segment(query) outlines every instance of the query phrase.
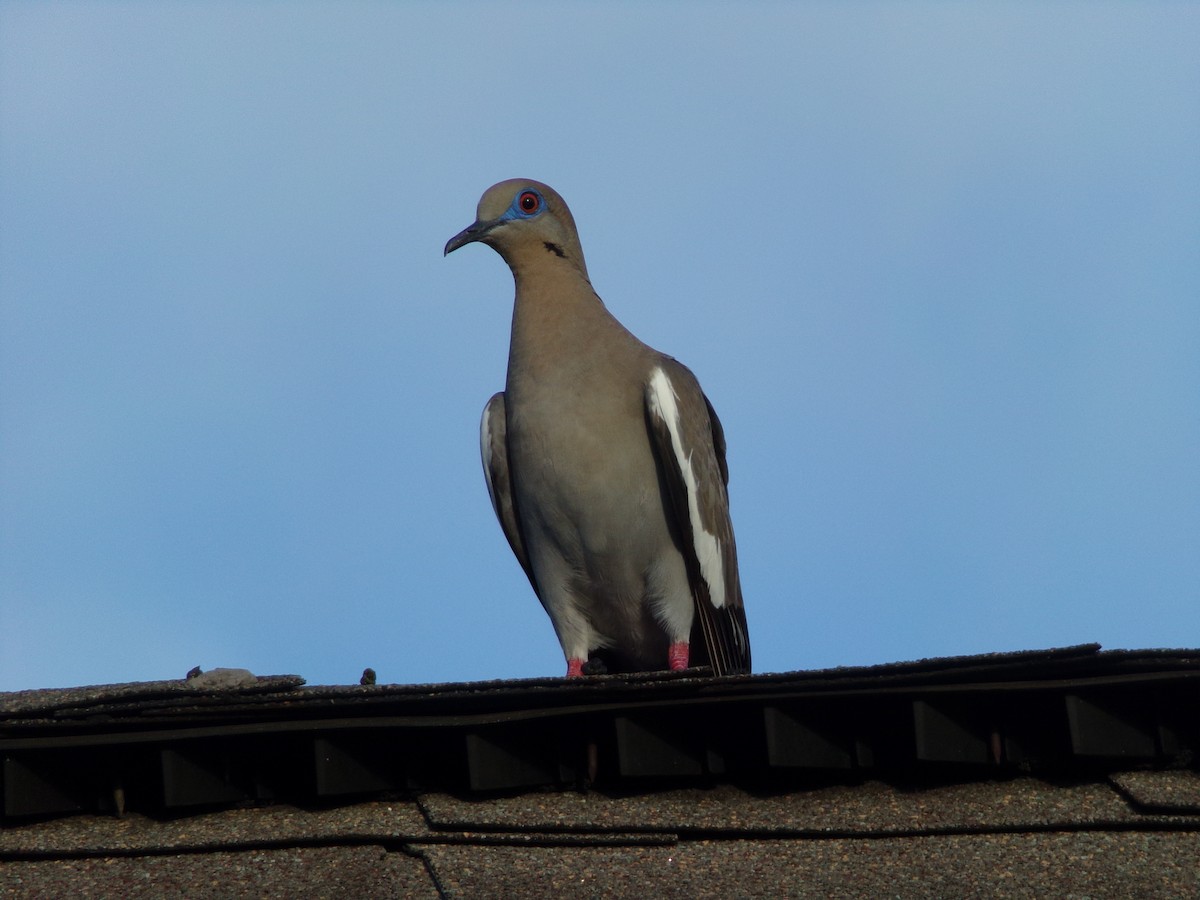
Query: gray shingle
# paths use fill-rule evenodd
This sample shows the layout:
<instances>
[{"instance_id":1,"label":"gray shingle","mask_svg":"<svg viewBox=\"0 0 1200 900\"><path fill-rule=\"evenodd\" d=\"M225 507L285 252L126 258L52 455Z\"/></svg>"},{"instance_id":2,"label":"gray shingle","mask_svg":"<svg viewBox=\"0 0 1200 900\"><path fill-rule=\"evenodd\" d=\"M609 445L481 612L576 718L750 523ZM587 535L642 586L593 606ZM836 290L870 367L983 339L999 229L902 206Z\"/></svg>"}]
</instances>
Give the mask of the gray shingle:
<instances>
[{"instance_id":1,"label":"gray shingle","mask_svg":"<svg viewBox=\"0 0 1200 900\"><path fill-rule=\"evenodd\" d=\"M1141 771L1117 773L1110 776L1112 782L1127 794L1135 804L1149 812L1188 814L1200 814L1200 775L1193 771L1186 770L1162 771Z\"/></svg>"},{"instance_id":2,"label":"gray shingle","mask_svg":"<svg viewBox=\"0 0 1200 900\"><path fill-rule=\"evenodd\" d=\"M775 897L1195 896L1200 890L1200 779L1193 762L1200 745L1195 720L1200 654L1195 651L1098 652L1083 647L852 669L715 679L697 672L470 684L301 688L302 678L220 677L201 692L181 681L0 696L0 756L4 756L4 818L0 820L0 893L38 895L399 896L522 897ZM589 793L572 790L590 771L598 774ZM812 754L818 737L839 753ZM125 808L125 817L79 814Z\"/></svg>"},{"instance_id":3,"label":"gray shingle","mask_svg":"<svg viewBox=\"0 0 1200 900\"><path fill-rule=\"evenodd\" d=\"M845 834L882 835L904 833L1122 826L1135 823L1151 826L1165 817L1143 814L1131 806L1115 789L1103 783L1055 785L1029 777L1012 780L919 788L903 787L874 782L784 793L752 793L733 785L648 793L624 798L609 797L599 792L536 793L481 801L435 793L421 797L421 804L435 828L507 830L522 828L579 832L657 830L677 833L790 834ZM1170 822L1200 828L1200 816L1170 818ZM1147 785L1169 773L1144 773L1143 783Z\"/></svg>"},{"instance_id":4,"label":"gray shingle","mask_svg":"<svg viewBox=\"0 0 1200 900\"><path fill-rule=\"evenodd\" d=\"M114 897L155 900L173 897L242 897L285 898L316 897L362 900L373 898L438 898L438 892L423 860L378 846L293 847L198 854L103 857L0 863L0 893L5 896L52 897Z\"/></svg>"},{"instance_id":5,"label":"gray shingle","mask_svg":"<svg viewBox=\"0 0 1200 900\"><path fill-rule=\"evenodd\" d=\"M721 840L691 841L664 848L583 848L566 851L536 848L437 846L421 848L448 896L464 898L648 898L881 898L1066 898L1105 897L1172 898L1196 896L1200 889L1200 833L1078 832L1074 833L1013 833L869 839L775 840Z\"/></svg>"},{"instance_id":6,"label":"gray shingle","mask_svg":"<svg viewBox=\"0 0 1200 900\"><path fill-rule=\"evenodd\" d=\"M254 847L292 843L394 842L427 837L431 832L424 816L413 801L359 803L326 810L304 810L285 805L220 811L161 821L134 813L121 817L89 815L0 829L0 854L19 856L55 854L68 855L179 851L193 852L232 847Z\"/></svg>"}]
</instances>

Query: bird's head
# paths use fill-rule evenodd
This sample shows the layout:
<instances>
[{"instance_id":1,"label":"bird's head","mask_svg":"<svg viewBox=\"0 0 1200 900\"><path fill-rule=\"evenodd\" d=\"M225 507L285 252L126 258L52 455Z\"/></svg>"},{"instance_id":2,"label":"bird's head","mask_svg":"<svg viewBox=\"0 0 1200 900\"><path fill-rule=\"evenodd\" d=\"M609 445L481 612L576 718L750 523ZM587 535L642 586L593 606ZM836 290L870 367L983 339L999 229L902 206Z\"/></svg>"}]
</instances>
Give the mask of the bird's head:
<instances>
[{"instance_id":1,"label":"bird's head","mask_svg":"<svg viewBox=\"0 0 1200 900\"><path fill-rule=\"evenodd\" d=\"M560 195L546 184L526 179L512 179L495 184L485 192L478 205L476 221L448 241L443 253L449 253L469 243L480 242L491 246L515 269L523 263L548 255L573 262L586 275L586 268L573 217Z\"/></svg>"}]
</instances>

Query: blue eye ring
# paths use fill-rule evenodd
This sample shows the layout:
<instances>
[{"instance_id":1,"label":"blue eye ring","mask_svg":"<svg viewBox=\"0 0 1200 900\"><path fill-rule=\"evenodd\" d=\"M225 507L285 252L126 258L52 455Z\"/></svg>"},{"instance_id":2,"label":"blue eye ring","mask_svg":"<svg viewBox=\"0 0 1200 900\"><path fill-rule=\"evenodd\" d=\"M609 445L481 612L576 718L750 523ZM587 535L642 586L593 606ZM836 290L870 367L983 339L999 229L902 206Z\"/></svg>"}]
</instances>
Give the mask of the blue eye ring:
<instances>
[{"instance_id":1,"label":"blue eye ring","mask_svg":"<svg viewBox=\"0 0 1200 900\"><path fill-rule=\"evenodd\" d=\"M536 190L526 189L520 192L514 200L512 210L515 215L525 218L533 217L540 213L544 207L544 201L542 197Z\"/></svg>"}]
</instances>

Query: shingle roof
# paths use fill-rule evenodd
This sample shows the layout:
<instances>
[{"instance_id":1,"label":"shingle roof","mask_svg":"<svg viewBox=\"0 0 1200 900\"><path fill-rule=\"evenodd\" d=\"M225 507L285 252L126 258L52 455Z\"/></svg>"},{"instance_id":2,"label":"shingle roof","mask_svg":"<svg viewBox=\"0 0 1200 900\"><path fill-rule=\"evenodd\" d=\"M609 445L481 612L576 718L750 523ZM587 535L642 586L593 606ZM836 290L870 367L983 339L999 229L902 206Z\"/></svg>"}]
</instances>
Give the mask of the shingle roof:
<instances>
[{"instance_id":1,"label":"shingle roof","mask_svg":"<svg viewBox=\"0 0 1200 900\"><path fill-rule=\"evenodd\" d=\"M1200 653L1188 651L1102 653L1092 646L1047 652L926 661L892 666L719 679L662 675L427 686L302 687L298 678L230 679L224 690L178 682L0 695L0 752L4 757L4 819L0 834L0 890L16 894L332 896L761 896L1188 896L1200 893L1200 775L1194 770L1200 725Z\"/></svg>"},{"instance_id":2,"label":"shingle roof","mask_svg":"<svg viewBox=\"0 0 1200 900\"><path fill-rule=\"evenodd\" d=\"M1113 784L1065 784L1019 779L927 788L870 783L762 796L726 786L619 796L565 792L479 800L436 794L320 810L302 810L283 805L215 812L178 819L85 816L0 830L0 887L11 892L23 887L50 895L164 896L174 892L279 896L329 895L333 889L354 897L397 896L528 897L573 896L1063 896L1065 886L1080 896L1190 896L1200 889L1200 819L1193 813L1144 811ZM1134 773L1154 793L1164 781L1184 782L1190 810L1200 794L1200 777L1187 773Z\"/></svg>"}]
</instances>

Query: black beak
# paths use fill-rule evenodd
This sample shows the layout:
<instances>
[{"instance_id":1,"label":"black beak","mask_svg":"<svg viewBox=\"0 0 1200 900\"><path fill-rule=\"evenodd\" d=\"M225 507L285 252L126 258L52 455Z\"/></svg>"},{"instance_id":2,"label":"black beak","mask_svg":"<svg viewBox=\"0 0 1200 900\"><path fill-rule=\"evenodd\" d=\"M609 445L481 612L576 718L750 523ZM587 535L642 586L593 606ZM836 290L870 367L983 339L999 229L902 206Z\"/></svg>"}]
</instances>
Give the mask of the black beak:
<instances>
[{"instance_id":1,"label":"black beak","mask_svg":"<svg viewBox=\"0 0 1200 900\"><path fill-rule=\"evenodd\" d=\"M479 241L494 227L499 224L497 220L485 222L477 221L451 238L444 247L444 256L469 243Z\"/></svg>"}]
</instances>

